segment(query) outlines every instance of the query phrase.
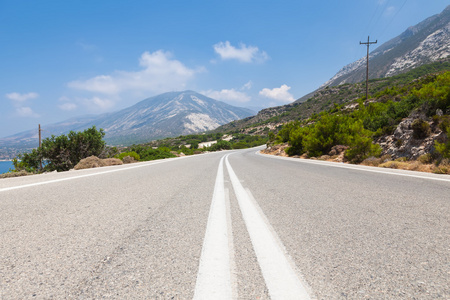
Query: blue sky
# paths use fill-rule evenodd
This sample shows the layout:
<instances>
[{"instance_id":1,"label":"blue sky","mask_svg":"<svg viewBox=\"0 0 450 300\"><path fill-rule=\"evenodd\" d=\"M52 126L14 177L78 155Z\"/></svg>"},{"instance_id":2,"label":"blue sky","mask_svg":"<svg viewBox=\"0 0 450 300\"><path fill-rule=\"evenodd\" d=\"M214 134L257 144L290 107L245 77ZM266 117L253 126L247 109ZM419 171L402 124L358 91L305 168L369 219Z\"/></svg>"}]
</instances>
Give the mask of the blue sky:
<instances>
[{"instance_id":1,"label":"blue sky","mask_svg":"<svg viewBox=\"0 0 450 300\"><path fill-rule=\"evenodd\" d=\"M37 127L38 123L45 125L78 116L114 111L130 106L141 100L165 92L190 89L233 105L245 107L265 107L286 104L314 90L330 78L343 66L364 56L366 48L358 43L367 40L368 35L379 41L371 50L428 17L441 12L448 4L448 0L374 0L318 1L291 0L265 1L228 0L160 1L82 1L78 0L34 1L0 0L0 137Z\"/></svg>"}]
</instances>

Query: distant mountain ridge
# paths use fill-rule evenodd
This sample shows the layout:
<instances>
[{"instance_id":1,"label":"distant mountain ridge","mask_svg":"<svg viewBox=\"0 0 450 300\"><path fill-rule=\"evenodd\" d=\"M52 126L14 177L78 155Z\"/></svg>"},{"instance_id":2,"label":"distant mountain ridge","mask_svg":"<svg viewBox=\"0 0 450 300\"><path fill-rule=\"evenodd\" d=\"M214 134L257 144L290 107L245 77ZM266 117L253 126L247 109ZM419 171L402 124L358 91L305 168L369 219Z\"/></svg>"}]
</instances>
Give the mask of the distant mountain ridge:
<instances>
[{"instance_id":1,"label":"distant mountain ridge","mask_svg":"<svg viewBox=\"0 0 450 300\"><path fill-rule=\"evenodd\" d=\"M180 92L171 92L145 99L130 107L119 111L95 116L91 115L67 120L63 122L44 126L43 137L64 134L72 130L77 131L83 130L94 125L105 130L105 139L107 143L112 145L142 143L157 139L200 132L214 129L221 125L250 116L254 114L251 110L232 106L192 91L184 91ZM36 147L38 136L37 130L29 130L0 140L1 147L30 148Z\"/></svg>"},{"instance_id":2,"label":"distant mountain ridge","mask_svg":"<svg viewBox=\"0 0 450 300\"><path fill-rule=\"evenodd\" d=\"M441 13L428 18L414 26L410 27L400 35L386 42L369 54L369 78L380 78L387 77L403 73L416 67L450 57L450 4ZM324 83L321 87L330 86L334 86L346 83L356 83L365 80L366 64L366 56L356 61L343 67L339 72L328 81Z\"/></svg>"},{"instance_id":3,"label":"distant mountain ridge","mask_svg":"<svg viewBox=\"0 0 450 300\"><path fill-rule=\"evenodd\" d=\"M106 134L105 138L109 143L117 144L127 140L131 140L135 143L148 141L154 139L195 133L214 129L221 125L253 115L254 113L248 109L236 107L213 99L192 91L185 91L181 92L170 92L146 99L128 108L96 120L95 125L100 128L104 128Z\"/></svg>"}]
</instances>

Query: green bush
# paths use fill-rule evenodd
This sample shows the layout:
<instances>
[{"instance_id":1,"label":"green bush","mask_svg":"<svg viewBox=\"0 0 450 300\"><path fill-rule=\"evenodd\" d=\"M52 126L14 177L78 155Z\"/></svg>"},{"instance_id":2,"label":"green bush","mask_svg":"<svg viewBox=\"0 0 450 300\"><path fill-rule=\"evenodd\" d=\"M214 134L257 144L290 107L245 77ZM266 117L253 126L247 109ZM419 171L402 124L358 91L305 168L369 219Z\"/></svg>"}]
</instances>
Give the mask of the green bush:
<instances>
[{"instance_id":1,"label":"green bush","mask_svg":"<svg viewBox=\"0 0 450 300\"><path fill-rule=\"evenodd\" d=\"M130 150L136 153L140 156L140 161L147 161L159 159L170 158L175 157L177 156L172 153L171 154L171 149L167 147L160 147L156 149L151 148L153 147L140 145L134 145L136 146L132 146Z\"/></svg>"},{"instance_id":2,"label":"green bush","mask_svg":"<svg viewBox=\"0 0 450 300\"><path fill-rule=\"evenodd\" d=\"M433 155L430 153L426 153L428 154L424 154L420 156L419 156L417 160L421 163L424 164L431 164L433 161Z\"/></svg>"},{"instance_id":3,"label":"green bush","mask_svg":"<svg viewBox=\"0 0 450 300\"><path fill-rule=\"evenodd\" d=\"M423 139L430 135L431 131L430 126L427 122L421 119L418 119L414 120L411 126L413 130L413 137L416 139Z\"/></svg>"},{"instance_id":4,"label":"green bush","mask_svg":"<svg viewBox=\"0 0 450 300\"><path fill-rule=\"evenodd\" d=\"M52 136L43 140L41 148L35 149L31 152L19 156L13 163L15 167L16 171L25 170L29 172L48 171L66 171L71 169L82 159L93 155L98 157L103 152L105 145L103 138L105 134L103 129L98 130L94 126L81 132L76 132L70 131L68 135ZM42 171L39 167L41 161L45 162Z\"/></svg>"},{"instance_id":5,"label":"green bush","mask_svg":"<svg viewBox=\"0 0 450 300\"><path fill-rule=\"evenodd\" d=\"M290 147L289 147L285 150L286 152L289 156L297 155L301 155L306 152L305 151L304 142L304 138L308 132L308 128L298 126L297 128L290 130L289 139L289 143Z\"/></svg>"},{"instance_id":6,"label":"green bush","mask_svg":"<svg viewBox=\"0 0 450 300\"><path fill-rule=\"evenodd\" d=\"M373 144L372 139L373 133L369 130L365 129L362 121L346 115L331 115L326 113L322 113L314 124L303 127L298 123L290 123L287 128L283 128L280 132L277 138L280 140L287 139L286 135L289 134L288 142L290 147L285 150L288 155L300 155L306 152L310 157L319 156L329 153L332 147L336 145L344 145L349 146L344 157L353 162L360 162L371 156L379 156L381 153L381 146Z\"/></svg>"},{"instance_id":7,"label":"green bush","mask_svg":"<svg viewBox=\"0 0 450 300\"><path fill-rule=\"evenodd\" d=\"M212 145L208 148L209 151L213 151L226 150L232 149L232 146L230 142L222 140L219 140L218 142Z\"/></svg>"},{"instance_id":8,"label":"green bush","mask_svg":"<svg viewBox=\"0 0 450 300\"><path fill-rule=\"evenodd\" d=\"M123 158L127 156L133 157L135 159L133 160L139 161L140 159L140 155L137 153L133 151L129 151L131 152L124 152L119 154L114 157L117 158L123 161Z\"/></svg>"},{"instance_id":9,"label":"green bush","mask_svg":"<svg viewBox=\"0 0 450 300\"><path fill-rule=\"evenodd\" d=\"M447 132L447 137L446 142L440 143L436 141L435 142L435 147L439 154L443 156L442 157L446 158L450 158L450 127L447 127L446 134Z\"/></svg>"}]
</instances>

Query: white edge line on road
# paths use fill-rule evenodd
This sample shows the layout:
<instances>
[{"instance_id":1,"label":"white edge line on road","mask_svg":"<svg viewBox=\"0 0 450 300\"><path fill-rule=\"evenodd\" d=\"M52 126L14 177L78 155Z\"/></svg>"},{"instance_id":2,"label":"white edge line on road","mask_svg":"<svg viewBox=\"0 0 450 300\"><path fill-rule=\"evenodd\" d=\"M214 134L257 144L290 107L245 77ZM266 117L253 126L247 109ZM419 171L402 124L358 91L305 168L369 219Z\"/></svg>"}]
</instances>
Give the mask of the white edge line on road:
<instances>
[{"instance_id":1,"label":"white edge line on road","mask_svg":"<svg viewBox=\"0 0 450 300\"><path fill-rule=\"evenodd\" d=\"M240 182L232 168L228 160L228 154L225 159L227 168L239 205L245 223L264 278L272 300L296 299L311 299L305 287L302 283L296 271L292 266L287 254L284 249L279 238L274 236L276 233L271 231L262 214L258 209Z\"/></svg>"},{"instance_id":2,"label":"white edge line on road","mask_svg":"<svg viewBox=\"0 0 450 300\"><path fill-rule=\"evenodd\" d=\"M384 174L416 178L434 180L439 181L450 182L450 178L442 178L427 176L401 173L393 172L378 170L376 170L380 168L376 167L365 166L363 167L353 166L345 164L334 162L316 161L318 160L301 159L289 157L284 157L276 156L268 154L263 154L258 150L255 154L265 157L290 161L295 161L301 163L305 163L314 164L333 167L340 168L350 169L355 170L369 172ZM368 168L375 168L373 169L366 169ZM407 169L402 171L408 171ZM412 170L408 172L413 172Z\"/></svg>"},{"instance_id":3,"label":"white edge line on road","mask_svg":"<svg viewBox=\"0 0 450 300\"><path fill-rule=\"evenodd\" d=\"M10 187L0 189L0 192L8 191L18 189L30 187L35 186L48 184L65 181L81 178L94 176L117 172L125 170L128 170L147 166L152 165L159 164L165 162L174 161L180 159L186 158L189 156L184 156L186 157L181 157L156 161L152 161L148 163L144 163L137 165L132 166L123 168L119 168L111 170L87 174L64 178L38 182Z\"/></svg>"},{"instance_id":4,"label":"white edge line on road","mask_svg":"<svg viewBox=\"0 0 450 300\"><path fill-rule=\"evenodd\" d=\"M194 295L194 300L224 299L228 300L233 298L230 257L228 219L225 193L223 167L223 161L225 156L222 156L219 165L206 229L202 250Z\"/></svg>"}]
</instances>

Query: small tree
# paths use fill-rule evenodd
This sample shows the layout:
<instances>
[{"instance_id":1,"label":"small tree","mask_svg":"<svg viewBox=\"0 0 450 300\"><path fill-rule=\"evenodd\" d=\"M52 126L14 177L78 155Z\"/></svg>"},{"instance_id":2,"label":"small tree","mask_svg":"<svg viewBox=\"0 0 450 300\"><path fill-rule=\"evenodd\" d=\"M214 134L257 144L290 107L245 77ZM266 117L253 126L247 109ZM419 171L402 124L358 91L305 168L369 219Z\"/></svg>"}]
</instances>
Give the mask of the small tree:
<instances>
[{"instance_id":1,"label":"small tree","mask_svg":"<svg viewBox=\"0 0 450 300\"><path fill-rule=\"evenodd\" d=\"M105 134L103 129L97 130L94 126L81 132L75 132L71 131L68 135L52 136L43 140L41 148L35 149L30 153L26 153L20 156L13 162L15 167L16 171L23 170L34 172L38 172L40 162L45 161L43 171L66 171L72 168L82 159L92 155L99 156L105 148L105 142L102 140Z\"/></svg>"}]
</instances>

